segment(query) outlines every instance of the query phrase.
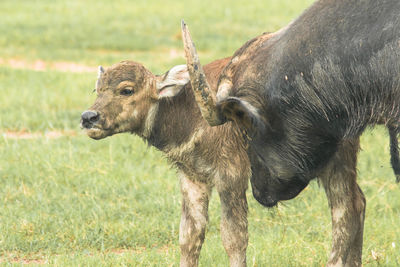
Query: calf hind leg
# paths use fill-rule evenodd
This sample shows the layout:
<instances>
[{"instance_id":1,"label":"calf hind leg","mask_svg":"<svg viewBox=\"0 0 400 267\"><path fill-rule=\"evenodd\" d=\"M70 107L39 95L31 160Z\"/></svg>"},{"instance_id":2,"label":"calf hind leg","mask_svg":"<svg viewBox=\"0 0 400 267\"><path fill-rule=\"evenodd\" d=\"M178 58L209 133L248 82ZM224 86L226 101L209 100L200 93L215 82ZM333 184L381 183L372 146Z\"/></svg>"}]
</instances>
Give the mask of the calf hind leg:
<instances>
[{"instance_id":1,"label":"calf hind leg","mask_svg":"<svg viewBox=\"0 0 400 267\"><path fill-rule=\"evenodd\" d=\"M357 153L359 149L359 139L348 141L342 144L325 170L321 178L328 200L331 209L332 221L332 249L327 266L361 266L363 237L363 233L365 210L366 201L363 194L356 181L356 169Z\"/></svg>"}]
</instances>

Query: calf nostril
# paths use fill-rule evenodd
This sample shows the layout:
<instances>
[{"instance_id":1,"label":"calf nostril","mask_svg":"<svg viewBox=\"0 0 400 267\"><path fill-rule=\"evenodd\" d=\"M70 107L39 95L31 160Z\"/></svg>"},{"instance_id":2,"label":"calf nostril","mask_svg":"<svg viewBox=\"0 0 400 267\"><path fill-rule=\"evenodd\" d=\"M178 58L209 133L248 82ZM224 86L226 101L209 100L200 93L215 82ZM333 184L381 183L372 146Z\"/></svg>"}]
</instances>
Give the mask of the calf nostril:
<instances>
[{"instance_id":1,"label":"calf nostril","mask_svg":"<svg viewBox=\"0 0 400 267\"><path fill-rule=\"evenodd\" d=\"M99 114L95 111L86 111L82 113L81 118L83 123L94 123L98 121L99 119Z\"/></svg>"},{"instance_id":2,"label":"calf nostril","mask_svg":"<svg viewBox=\"0 0 400 267\"><path fill-rule=\"evenodd\" d=\"M97 121L98 121L99 117L98 113L97 115L94 116L89 119L89 121L93 123Z\"/></svg>"}]
</instances>

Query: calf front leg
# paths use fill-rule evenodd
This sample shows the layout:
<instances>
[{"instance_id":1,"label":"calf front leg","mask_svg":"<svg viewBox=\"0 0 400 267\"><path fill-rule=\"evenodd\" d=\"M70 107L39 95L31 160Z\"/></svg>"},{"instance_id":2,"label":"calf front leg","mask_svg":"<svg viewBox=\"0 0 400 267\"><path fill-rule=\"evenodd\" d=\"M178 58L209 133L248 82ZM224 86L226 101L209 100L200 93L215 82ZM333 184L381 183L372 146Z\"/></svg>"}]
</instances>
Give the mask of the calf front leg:
<instances>
[{"instance_id":1,"label":"calf front leg","mask_svg":"<svg viewBox=\"0 0 400 267\"><path fill-rule=\"evenodd\" d=\"M204 240L206 225L208 221L208 208L209 198L211 191L211 187L207 184L191 180L183 174L181 174L180 180L182 196L182 209L180 226L179 239L181 254L180 267L188 267L197 266L200 252Z\"/></svg>"},{"instance_id":2,"label":"calf front leg","mask_svg":"<svg viewBox=\"0 0 400 267\"><path fill-rule=\"evenodd\" d=\"M362 266L362 254L363 234L365 210L366 202L363 194L356 181L356 171L357 153L359 149L359 139L348 141L342 144L322 176L321 180L325 190L331 210L332 220L332 249L327 266Z\"/></svg>"},{"instance_id":3,"label":"calf front leg","mask_svg":"<svg viewBox=\"0 0 400 267\"><path fill-rule=\"evenodd\" d=\"M246 266L246 252L248 241L248 229L247 212L248 208L246 196L247 182L249 180L241 181L236 181L227 177L225 179L221 179L222 184L216 186L218 190L221 202L221 235L224 247L228 255L231 267Z\"/></svg>"}]
</instances>

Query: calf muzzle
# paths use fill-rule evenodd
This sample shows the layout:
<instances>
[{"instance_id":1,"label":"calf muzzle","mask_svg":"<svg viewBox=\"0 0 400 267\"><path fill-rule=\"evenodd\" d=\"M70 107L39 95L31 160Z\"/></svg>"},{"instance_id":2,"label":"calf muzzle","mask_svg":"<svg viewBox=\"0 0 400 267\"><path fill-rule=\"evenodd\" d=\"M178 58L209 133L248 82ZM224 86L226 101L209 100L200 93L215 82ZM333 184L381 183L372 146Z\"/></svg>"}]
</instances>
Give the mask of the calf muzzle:
<instances>
[{"instance_id":1,"label":"calf muzzle","mask_svg":"<svg viewBox=\"0 0 400 267\"><path fill-rule=\"evenodd\" d=\"M83 112L81 116L81 126L84 128L88 129L92 128L92 127L99 119L99 114L95 111L88 110L88 111Z\"/></svg>"}]
</instances>

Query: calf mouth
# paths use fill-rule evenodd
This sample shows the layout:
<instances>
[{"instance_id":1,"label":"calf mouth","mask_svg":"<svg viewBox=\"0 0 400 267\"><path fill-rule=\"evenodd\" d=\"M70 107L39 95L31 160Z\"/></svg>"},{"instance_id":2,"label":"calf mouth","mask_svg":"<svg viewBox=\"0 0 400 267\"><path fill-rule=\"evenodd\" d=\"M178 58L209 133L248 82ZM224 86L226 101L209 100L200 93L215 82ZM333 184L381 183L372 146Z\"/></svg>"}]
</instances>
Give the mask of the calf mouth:
<instances>
[{"instance_id":1,"label":"calf mouth","mask_svg":"<svg viewBox=\"0 0 400 267\"><path fill-rule=\"evenodd\" d=\"M81 127L88 136L93 139L97 140L102 139L111 135L112 135L111 131L108 129L103 128L100 124L96 123L97 124L83 124L81 121Z\"/></svg>"},{"instance_id":2,"label":"calf mouth","mask_svg":"<svg viewBox=\"0 0 400 267\"><path fill-rule=\"evenodd\" d=\"M109 136L110 134L106 133L108 132L103 130L103 129L93 127L91 128L84 128L85 133L91 138L97 140L102 139Z\"/></svg>"}]
</instances>

